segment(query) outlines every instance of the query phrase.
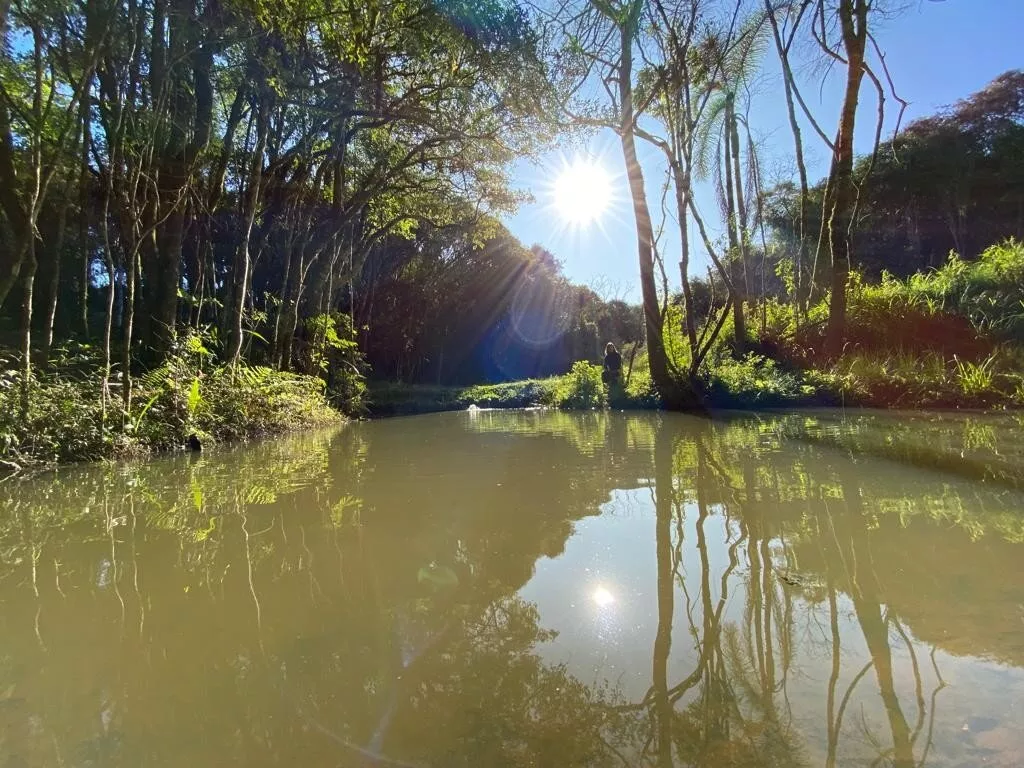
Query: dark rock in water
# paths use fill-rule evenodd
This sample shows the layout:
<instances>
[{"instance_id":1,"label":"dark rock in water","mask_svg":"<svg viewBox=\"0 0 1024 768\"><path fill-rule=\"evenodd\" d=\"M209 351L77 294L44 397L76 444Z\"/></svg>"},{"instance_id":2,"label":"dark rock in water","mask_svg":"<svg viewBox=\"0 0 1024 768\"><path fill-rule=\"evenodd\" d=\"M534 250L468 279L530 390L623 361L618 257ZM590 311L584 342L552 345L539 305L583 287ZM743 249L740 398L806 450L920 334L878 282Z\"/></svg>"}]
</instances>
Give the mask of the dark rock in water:
<instances>
[{"instance_id":1,"label":"dark rock in water","mask_svg":"<svg viewBox=\"0 0 1024 768\"><path fill-rule=\"evenodd\" d=\"M187 442L187 446L189 450L196 452L202 452L202 444L198 437L194 433L188 437Z\"/></svg>"}]
</instances>

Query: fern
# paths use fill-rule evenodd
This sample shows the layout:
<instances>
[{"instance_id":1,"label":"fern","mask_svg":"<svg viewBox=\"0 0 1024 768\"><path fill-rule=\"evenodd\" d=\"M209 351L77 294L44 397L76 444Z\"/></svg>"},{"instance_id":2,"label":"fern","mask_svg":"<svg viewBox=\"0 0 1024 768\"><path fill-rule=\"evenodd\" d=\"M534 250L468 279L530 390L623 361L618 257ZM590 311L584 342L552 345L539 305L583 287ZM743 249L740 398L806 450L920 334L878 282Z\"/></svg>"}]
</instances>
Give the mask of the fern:
<instances>
[{"instance_id":1,"label":"fern","mask_svg":"<svg viewBox=\"0 0 1024 768\"><path fill-rule=\"evenodd\" d=\"M198 377L194 377L190 386L187 405L190 417L194 417L197 410L202 401L200 390L200 382Z\"/></svg>"}]
</instances>

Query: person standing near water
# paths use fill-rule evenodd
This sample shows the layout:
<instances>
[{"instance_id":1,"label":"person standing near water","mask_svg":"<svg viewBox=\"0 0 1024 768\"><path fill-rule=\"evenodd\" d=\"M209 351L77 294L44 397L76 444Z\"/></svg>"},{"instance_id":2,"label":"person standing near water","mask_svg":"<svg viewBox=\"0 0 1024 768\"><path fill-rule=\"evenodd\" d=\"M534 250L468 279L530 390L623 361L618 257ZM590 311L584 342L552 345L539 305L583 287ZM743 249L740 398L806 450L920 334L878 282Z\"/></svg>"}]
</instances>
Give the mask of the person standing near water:
<instances>
[{"instance_id":1,"label":"person standing near water","mask_svg":"<svg viewBox=\"0 0 1024 768\"><path fill-rule=\"evenodd\" d=\"M602 379L605 384L610 386L619 382L621 371L622 357L612 342L607 342L605 349L605 354L603 364Z\"/></svg>"}]
</instances>

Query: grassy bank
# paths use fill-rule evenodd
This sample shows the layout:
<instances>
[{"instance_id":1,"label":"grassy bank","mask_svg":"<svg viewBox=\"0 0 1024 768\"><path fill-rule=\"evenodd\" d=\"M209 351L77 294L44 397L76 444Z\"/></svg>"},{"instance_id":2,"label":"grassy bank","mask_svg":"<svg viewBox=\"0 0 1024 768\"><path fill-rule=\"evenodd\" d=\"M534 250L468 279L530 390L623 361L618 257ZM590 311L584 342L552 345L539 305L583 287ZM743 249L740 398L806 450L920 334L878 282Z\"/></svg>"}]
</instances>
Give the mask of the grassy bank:
<instances>
[{"instance_id":1,"label":"grassy bank","mask_svg":"<svg viewBox=\"0 0 1024 768\"><path fill-rule=\"evenodd\" d=\"M404 415L466 409L474 405L479 408L510 408L543 407L584 410L608 407L638 409L656 408L658 404L649 384L649 377L637 377L638 386L608 388L602 384L600 366L578 361L569 373L561 376L502 383L452 387L378 382L370 384L367 402L369 413L374 416Z\"/></svg>"},{"instance_id":2,"label":"grassy bank","mask_svg":"<svg viewBox=\"0 0 1024 768\"><path fill-rule=\"evenodd\" d=\"M868 284L854 274L849 288L846 343L840 355L826 355L825 335L829 309L827 294L812 304L799 318L792 305L772 299L748 307L746 353L737 355L731 316L726 322L721 337L702 368L699 383L710 406L742 408L838 405L884 408L995 408L1024 406L1024 244L1010 241L986 250L977 260L967 262L953 254L942 268L901 280L886 275L880 283ZM689 366L678 307L671 307L666 345L676 367L683 371ZM642 355L637 362L642 377L647 367Z\"/></svg>"},{"instance_id":3,"label":"grassy bank","mask_svg":"<svg viewBox=\"0 0 1024 768\"><path fill-rule=\"evenodd\" d=\"M557 378L524 380L515 382L466 386L441 386L380 382L370 383L368 395L368 409L372 416L392 416L458 410L464 410L472 405L482 408L519 408L552 404L554 388Z\"/></svg>"},{"instance_id":4,"label":"grassy bank","mask_svg":"<svg viewBox=\"0 0 1024 768\"><path fill-rule=\"evenodd\" d=\"M231 366L215 363L200 343L192 343L168 358L164 365L135 378L127 404L124 397L124 383L118 375L107 377L89 347L65 350L59 364L36 373L30 381L27 412L22 405L22 380L9 359L0 363L0 473L61 463L139 455L272 435L342 421L343 415L331 405L322 379L243 364Z\"/></svg>"}]
</instances>

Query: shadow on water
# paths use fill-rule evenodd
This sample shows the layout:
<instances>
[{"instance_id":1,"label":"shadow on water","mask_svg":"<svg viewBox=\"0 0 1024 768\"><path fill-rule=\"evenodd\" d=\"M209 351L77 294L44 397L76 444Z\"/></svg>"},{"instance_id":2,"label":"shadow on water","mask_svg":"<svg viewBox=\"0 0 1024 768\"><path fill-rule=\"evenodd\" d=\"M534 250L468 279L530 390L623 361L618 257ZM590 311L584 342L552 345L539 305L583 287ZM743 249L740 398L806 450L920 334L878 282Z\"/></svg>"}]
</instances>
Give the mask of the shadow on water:
<instances>
[{"instance_id":1,"label":"shadow on water","mask_svg":"<svg viewBox=\"0 0 1024 768\"><path fill-rule=\"evenodd\" d=\"M795 440L787 415L712 422L675 415L523 411L444 414L363 424L212 454L129 465L73 467L0 490L0 765L162 765L671 766L1018 765L1024 755L1024 662L1024 498L1014 491ZM598 571L609 582L595 593L590 586Z\"/></svg>"}]
</instances>

